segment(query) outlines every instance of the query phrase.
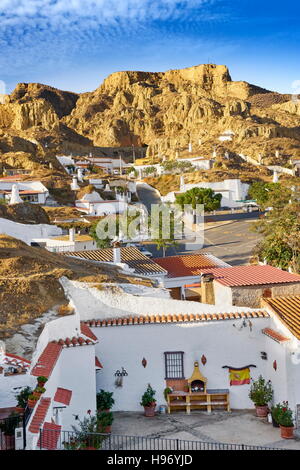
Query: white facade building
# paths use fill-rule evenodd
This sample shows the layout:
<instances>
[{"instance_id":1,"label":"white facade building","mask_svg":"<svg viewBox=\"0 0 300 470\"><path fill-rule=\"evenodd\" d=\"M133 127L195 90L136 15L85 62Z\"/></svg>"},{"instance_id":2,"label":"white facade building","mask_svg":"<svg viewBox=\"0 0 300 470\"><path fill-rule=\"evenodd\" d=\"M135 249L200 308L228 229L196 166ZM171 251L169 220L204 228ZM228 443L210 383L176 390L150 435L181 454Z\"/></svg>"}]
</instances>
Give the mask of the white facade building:
<instances>
[{"instance_id":1,"label":"white facade building","mask_svg":"<svg viewBox=\"0 0 300 470\"><path fill-rule=\"evenodd\" d=\"M15 181L11 179L7 180L4 178L0 180L0 198L4 198L9 202L11 198L13 187L17 187L19 195L23 202L29 202L39 204L45 204L46 200L49 195L47 188L39 181Z\"/></svg>"},{"instance_id":2,"label":"white facade building","mask_svg":"<svg viewBox=\"0 0 300 470\"><path fill-rule=\"evenodd\" d=\"M221 203L221 207L238 208L244 205L242 201L246 200L249 188L249 184L243 183L238 179L229 179L219 182L204 182L188 184L181 185L180 193L185 192L193 188L208 188L212 189L216 193L220 193L222 196ZM172 191L165 196L162 196L161 198L163 202L176 202L176 192Z\"/></svg>"}]
</instances>

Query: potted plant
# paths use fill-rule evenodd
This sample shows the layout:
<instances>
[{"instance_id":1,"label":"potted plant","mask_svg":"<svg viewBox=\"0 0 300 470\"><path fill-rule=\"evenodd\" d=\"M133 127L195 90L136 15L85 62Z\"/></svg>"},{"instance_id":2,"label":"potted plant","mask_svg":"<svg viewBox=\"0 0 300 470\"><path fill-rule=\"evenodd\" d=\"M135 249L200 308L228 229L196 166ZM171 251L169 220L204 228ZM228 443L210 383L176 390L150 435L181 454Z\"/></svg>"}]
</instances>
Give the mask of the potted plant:
<instances>
[{"instance_id":1,"label":"potted plant","mask_svg":"<svg viewBox=\"0 0 300 470\"><path fill-rule=\"evenodd\" d=\"M97 393L96 397L97 401L97 410L100 411L105 411L109 412L115 402L113 398L113 392L109 392L102 389Z\"/></svg>"},{"instance_id":2,"label":"potted plant","mask_svg":"<svg viewBox=\"0 0 300 470\"><path fill-rule=\"evenodd\" d=\"M271 411L272 423L273 427L278 427L279 429L279 414L280 414L282 409L282 405L279 403L274 406L271 407Z\"/></svg>"},{"instance_id":3,"label":"potted plant","mask_svg":"<svg viewBox=\"0 0 300 470\"><path fill-rule=\"evenodd\" d=\"M168 401L167 398L168 394L172 393L173 390L171 389L173 388L167 387L165 388L163 394L164 392L164 397L166 402Z\"/></svg>"},{"instance_id":4,"label":"potted plant","mask_svg":"<svg viewBox=\"0 0 300 470\"><path fill-rule=\"evenodd\" d=\"M0 429L3 433L4 434L5 446L5 450L11 450L15 448L15 430L18 426L20 418L19 414L15 412L12 412L9 416L9 417L0 422Z\"/></svg>"},{"instance_id":5,"label":"potted plant","mask_svg":"<svg viewBox=\"0 0 300 470\"><path fill-rule=\"evenodd\" d=\"M249 394L249 398L252 400L255 405L256 409L256 415L259 417L266 417L268 412L268 403L272 400L273 394L273 389L270 381L266 382L264 378L260 375L256 381L252 381Z\"/></svg>"},{"instance_id":6,"label":"potted plant","mask_svg":"<svg viewBox=\"0 0 300 470\"><path fill-rule=\"evenodd\" d=\"M113 414L112 412L102 411L101 413L97 413L98 427L98 432L103 433L110 433L111 431L111 426L113 422Z\"/></svg>"},{"instance_id":7,"label":"potted plant","mask_svg":"<svg viewBox=\"0 0 300 470\"><path fill-rule=\"evenodd\" d=\"M72 450L96 450L101 448L103 440L107 439L105 436L101 436L98 434L98 420L97 416L90 416L84 417L82 421L79 421L78 427L72 426L73 432L74 433L69 442L63 446L71 446Z\"/></svg>"},{"instance_id":8,"label":"potted plant","mask_svg":"<svg viewBox=\"0 0 300 470\"><path fill-rule=\"evenodd\" d=\"M155 413L156 401L154 397L156 392L151 386L149 383L148 386L145 392L142 397L140 404L140 405L144 407L144 415L147 417L154 417Z\"/></svg>"},{"instance_id":9,"label":"potted plant","mask_svg":"<svg viewBox=\"0 0 300 470\"><path fill-rule=\"evenodd\" d=\"M38 383L38 387L39 387L43 388L45 384L48 380L48 378L44 376L39 376L37 379Z\"/></svg>"},{"instance_id":10,"label":"potted plant","mask_svg":"<svg viewBox=\"0 0 300 470\"><path fill-rule=\"evenodd\" d=\"M15 395L15 397L17 400L17 407L15 408L16 412L23 412L27 405L29 395L33 394L31 393L33 392L31 387L27 386L26 387L22 389L19 393Z\"/></svg>"},{"instance_id":11,"label":"potted plant","mask_svg":"<svg viewBox=\"0 0 300 470\"><path fill-rule=\"evenodd\" d=\"M291 439L295 436L293 436L294 426L293 413L291 409L289 408L288 403L287 401L283 401L282 407L278 417L278 421L280 426L281 433L281 437L285 439Z\"/></svg>"},{"instance_id":12,"label":"potted plant","mask_svg":"<svg viewBox=\"0 0 300 470\"><path fill-rule=\"evenodd\" d=\"M32 394L28 396L28 401L27 403L29 408L34 408L39 398L40 397L38 397L33 394Z\"/></svg>"},{"instance_id":13,"label":"potted plant","mask_svg":"<svg viewBox=\"0 0 300 470\"><path fill-rule=\"evenodd\" d=\"M33 391L33 393L31 393L39 399L42 393L43 393L47 390L45 388L41 387L36 387Z\"/></svg>"}]
</instances>

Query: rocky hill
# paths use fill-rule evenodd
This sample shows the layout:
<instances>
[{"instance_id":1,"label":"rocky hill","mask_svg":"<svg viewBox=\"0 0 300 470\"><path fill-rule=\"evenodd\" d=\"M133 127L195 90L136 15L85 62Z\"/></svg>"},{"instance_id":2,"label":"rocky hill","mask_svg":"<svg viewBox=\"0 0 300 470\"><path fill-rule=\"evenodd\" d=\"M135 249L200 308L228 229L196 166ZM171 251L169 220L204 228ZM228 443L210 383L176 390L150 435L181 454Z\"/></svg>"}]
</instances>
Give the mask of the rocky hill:
<instances>
[{"instance_id":1,"label":"rocky hill","mask_svg":"<svg viewBox=\"0 0 300 470\"><path fill-rule=\"evenodd\" d=\"M94 91L79 95L38 84L19 84L11 95L6 97L4 104L0 104L0 151L3 156L8 152L22 151L33 155L39 160L43 160L46 154L50 159L57 152L96 153L103 147L147 146L149 156L161 154L174 158L177 152L181 155L191 141L196 154L211 154L213 144L220 145L219 136L228 129L236 133L232 141L222 143L222 148L234 153L244 152L257 159L259 152L267 156L270 163L286 163L289 157L300 153L300 105L292 101L290 96L263 89L243 81L239 82L232 81L227 66L208 64L179 70L171 70L164 73L136 72L118 72L111 75ZM279 162L275 157L276 148L280 151Z\"/></svg>"}]
</instances>

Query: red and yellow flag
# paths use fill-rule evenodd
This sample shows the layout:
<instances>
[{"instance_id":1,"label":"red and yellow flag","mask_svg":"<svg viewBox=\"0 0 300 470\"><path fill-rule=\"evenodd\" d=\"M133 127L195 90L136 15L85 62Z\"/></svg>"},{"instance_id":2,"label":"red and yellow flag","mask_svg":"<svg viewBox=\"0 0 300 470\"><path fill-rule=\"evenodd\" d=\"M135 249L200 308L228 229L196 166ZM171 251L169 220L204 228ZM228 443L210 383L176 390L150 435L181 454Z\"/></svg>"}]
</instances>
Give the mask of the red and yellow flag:
<instances>
[{"instance_id":1,"label":"red and yellow flag","mask_svg":"<svg viewBox=\"0 0 300 470\"><path fill-rule=\"evenodd\" d=\"M229 369L230 383L230 385L237 385L250 384L250 370L249 368L246 368L242 369Z\"/></svg>"}]
</instances>

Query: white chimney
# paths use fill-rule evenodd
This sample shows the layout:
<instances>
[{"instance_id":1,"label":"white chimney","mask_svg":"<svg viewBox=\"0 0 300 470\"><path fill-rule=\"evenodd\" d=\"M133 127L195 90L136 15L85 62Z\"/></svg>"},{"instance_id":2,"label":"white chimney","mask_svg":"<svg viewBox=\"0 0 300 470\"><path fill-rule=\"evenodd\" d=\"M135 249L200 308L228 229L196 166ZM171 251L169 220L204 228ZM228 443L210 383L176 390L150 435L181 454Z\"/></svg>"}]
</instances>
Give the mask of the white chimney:
<instances>
[{"instance_id":1,"label":"white chimney","mask_svg":"<svg viewBox=\"0 0 300 470\"><path fill-rule=\"evenodd\" d=\"M277 183L279 179L277 170L274 170L273 173L273 183Z\"/></svg>"},{"instance_id":2,"label":"white chimney","mask_svg":"<svg viewBox=\"0 0 300 470\"><path fill-rule=\"evenodd\" d=\"M19 191L17 183L12 185L11 196L9 204L10 205L21 203L23 203L23 202L19 195Z\"/></svg>"},{"instance_id":3,"label":"white chimney","mask_svg":"<svg viewBox=\"0 0 300 470\"><path fill-rule=\"evenodd\" d=\"M184 192L185 190L184 176L182 174L180 177L180 192Z\"/></svg>"},{"instance_id":4,"label":"white chimney","mask_svg":"<svg viewBox=\"0 0 300 470\"><path fill-rule=\"evenodd\" d=\"M120 264L121 262L121 251L119 246L114 246L113 249L113 260L114 264Z\"/></svg>"},{"instance_id":5,"label":"white chimney","mask_svg":"<svg viewBox=\"0 0 300 470\"><path fill-rule=\"evenodd\" d=\"M192 154L192 144L190 141L188 149L190 154L191 152Z\"/></svg>"},{"instance_id":6,"label":"white chimney","mask_svg":"<svg viewBox=\"0 0 300 470\"><path fill-rule=\"evenodd\" d=\"M75 190L74 191L81 189L80 188L77 181L77 177L75 176L73 176L71 186L71 190Z\"/></svg>"},{"instance_id":7,"label":"white chimney","mask_svg":"<svg viewBox=\"0 0 300 470\"><path fill-rule=\"evenodd\" d=\"M78 181L83 182L83 171L80 167L79 169L78 167L77 172Z\"/></svg>"},{"instance_id":8,"label":"white chimney","mask_svg":"<svg viewBox=\"0 0 300 470\"><path fill-rule=\"evenodd\" d=\"M69 241L71 242L75 242L75 228L73 227L69 229Z\"/></svg>"},{"instance_id":9,"label":"white chimney","mask_svg":"<svg viewBox=\"0 0 300 470\"><path fill-rule=\"evenodd\" d=\"M279 150L276 150L275 154L276 158L279 158Z\"/></svg>"}]
</instances>

